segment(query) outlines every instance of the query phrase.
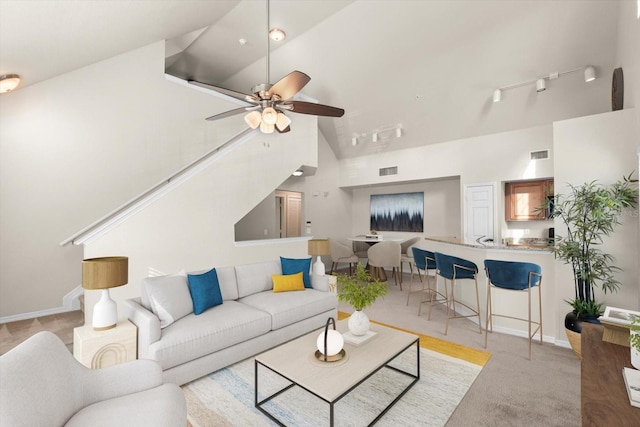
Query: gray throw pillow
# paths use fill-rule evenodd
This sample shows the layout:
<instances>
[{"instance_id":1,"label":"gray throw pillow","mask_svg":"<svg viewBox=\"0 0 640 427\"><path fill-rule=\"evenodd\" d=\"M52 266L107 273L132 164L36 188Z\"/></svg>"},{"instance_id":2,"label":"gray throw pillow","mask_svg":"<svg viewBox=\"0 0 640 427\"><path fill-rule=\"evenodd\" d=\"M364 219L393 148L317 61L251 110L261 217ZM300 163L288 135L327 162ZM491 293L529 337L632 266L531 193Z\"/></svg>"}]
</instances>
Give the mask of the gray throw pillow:
<instances>
[{"instance_id":1,"label":"gray throw pillow","mask_svg":"<svg viewBox=\"0 0 640 427\"><path fill-rule=\"evenodd\" d=\"M193 304L188 286L187 274L183 271L174 275L146 278L144 282L149 299L152 311L160 319L160 327L164 328L181 318L193 312Z\"/></svg>"}]
</instances>

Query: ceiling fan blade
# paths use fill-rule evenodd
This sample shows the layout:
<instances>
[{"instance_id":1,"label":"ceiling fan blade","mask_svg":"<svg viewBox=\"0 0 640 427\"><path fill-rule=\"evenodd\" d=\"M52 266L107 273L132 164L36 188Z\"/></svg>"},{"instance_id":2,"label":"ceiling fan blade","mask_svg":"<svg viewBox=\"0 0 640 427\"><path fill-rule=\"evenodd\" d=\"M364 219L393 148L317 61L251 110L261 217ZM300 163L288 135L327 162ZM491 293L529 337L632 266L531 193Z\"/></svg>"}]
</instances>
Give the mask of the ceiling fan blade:
<instances>
[{"instance_id":1,"label":"ceiling fan blade","mask_svg":"<svg viewBox=\"0 0 640 427\"><path fill-rule=\"evenodd\" d=\"M299 71L293 71L278 81L269 89L268 93L272 95L275 94L279 95L282 100L286 100L290 98L300 91L310 80L310 77L304 73Z\"/></svg>"},{"instance_id":2,"label":"ceiling fan blade","mask_svg":"<svg viewBox=\"0 0 640 427\"><path fill-rule=\"evenodd\" d=\"M193 80L189 80L188 83L199 87L217 92L240 100L251 103L258 103L259 101L254 95L250 95L224 88L200 82Z\"/></svg>"},{"instance_id":3,"label":"ceiling fan blade","mask_svg":"<svg viewBox=\"0 0 640 427\"><path fill-rule=\"evenodd\" d=\"M291 130L290 126L287 126L285 129L281 130L276 126L275 128L278 133L286 133L290 131Z\"/></svg>"},{"instance_id":4,"label":"ceiling fan blade","mask_svg":"<svg viewBox=\"0 0 640 427\"><path fill-rule=\"evenodd\" d=\"M248 107L242 107L211 116L206 118L205 120L211 121L220 119L232 116L239 114L248 112L249 111L259 109L259 106L250 106Z\"/></svg>"},{"instance_id":5,"label":"ceiling fan blade","mask_svg":"<svg viewBox=\"0 0 640 427\"><path fill-rule=\"evenodd\" d=\"M292 108L286 108L290 111L301 114L306 114L322 116L335 117L342 117L344 114L344 109L325 105L302 101L297 101L287 101L281 104Z\"/></svg>"}]
</instances>

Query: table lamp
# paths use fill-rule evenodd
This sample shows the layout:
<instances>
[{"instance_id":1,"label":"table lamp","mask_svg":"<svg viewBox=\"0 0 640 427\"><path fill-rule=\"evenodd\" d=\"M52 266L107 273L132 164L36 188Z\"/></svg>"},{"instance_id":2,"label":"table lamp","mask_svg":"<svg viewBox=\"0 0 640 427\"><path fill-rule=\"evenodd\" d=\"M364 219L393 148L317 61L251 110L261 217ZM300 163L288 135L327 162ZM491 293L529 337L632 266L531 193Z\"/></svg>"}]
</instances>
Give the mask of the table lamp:
<instances>
[{"instance_id":1,"label":"table lamp","mask_svg":"<svg viewBox=\"0 0 640 427\"><path fill-rule=\"evenodd\" d=\"M101 299L94 305L92 324L94 330L107 330L116 326L118 320L116 303L110 297L109 288L121 286L128 283L128 258L121 256L116 256L112 257L106 257L86 259L82 261L82 285L84 289L91 290L102 290Z\"/></svg>"},{"instance_id":2,"label":"table lamp","mask_svg":"<svg viewBox=\"0 0 640 427\"><path fill-rule=\"evenodd\" d=\"M317 256L317 260L313 265L313 274L323 276L325 275L325 267L321 259L321 256L330 254L329 239L310 239L308 242L308 253L313 256Z\"/></svg>"}]
</instances>

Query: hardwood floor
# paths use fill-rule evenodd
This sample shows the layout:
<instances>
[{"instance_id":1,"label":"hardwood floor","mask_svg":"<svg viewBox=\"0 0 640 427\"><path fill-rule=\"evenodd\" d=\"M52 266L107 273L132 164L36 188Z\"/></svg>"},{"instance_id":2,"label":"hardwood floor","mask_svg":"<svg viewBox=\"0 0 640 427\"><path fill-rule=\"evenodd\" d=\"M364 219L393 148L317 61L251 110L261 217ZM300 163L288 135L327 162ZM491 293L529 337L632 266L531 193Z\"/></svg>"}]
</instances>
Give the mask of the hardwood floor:
<instances>
[{"instance_id":1,"label":"hardwood floor","mask_svg":"<svg viewBox=\"0 0 640 427\"><path fill-rule=\"evenodd\" d=\"M0 324L0 355L4 354L31 336L41 331L46 330L55 333L71 350L73 343L73 328L84 325L84 313L81 310L24 320Z\"/></svg>"}]
</instances>

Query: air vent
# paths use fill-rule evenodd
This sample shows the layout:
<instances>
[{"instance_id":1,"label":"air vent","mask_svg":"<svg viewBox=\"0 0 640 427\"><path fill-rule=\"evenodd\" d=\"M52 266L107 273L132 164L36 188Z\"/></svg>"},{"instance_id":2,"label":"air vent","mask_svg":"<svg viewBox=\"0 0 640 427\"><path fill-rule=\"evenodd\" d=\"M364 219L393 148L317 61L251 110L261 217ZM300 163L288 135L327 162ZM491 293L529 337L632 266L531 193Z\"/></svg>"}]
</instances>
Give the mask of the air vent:
<instances>
[{"instance_id":1,"label":"air vent","mask_svg":"<svg viewBox=\"0 0 640 427\"><path fill-rule=\"evenodd\" d=\"M379 171L379 176L383 176L396 175L398 174L398 167L396 166L392 167L380 168Z\"/></svg>"},{"instance_id":2,"label":"air vent","mask_svg":"<svg viewBox=\"0 0 640 427\"><path fill-rule=\"evenodd\" d=\"M548 159L549 157L549 150L547 149L548 150L544 150L534 151L530 152L530 160L541 160Z\"/></svg>"}]
</instances>

